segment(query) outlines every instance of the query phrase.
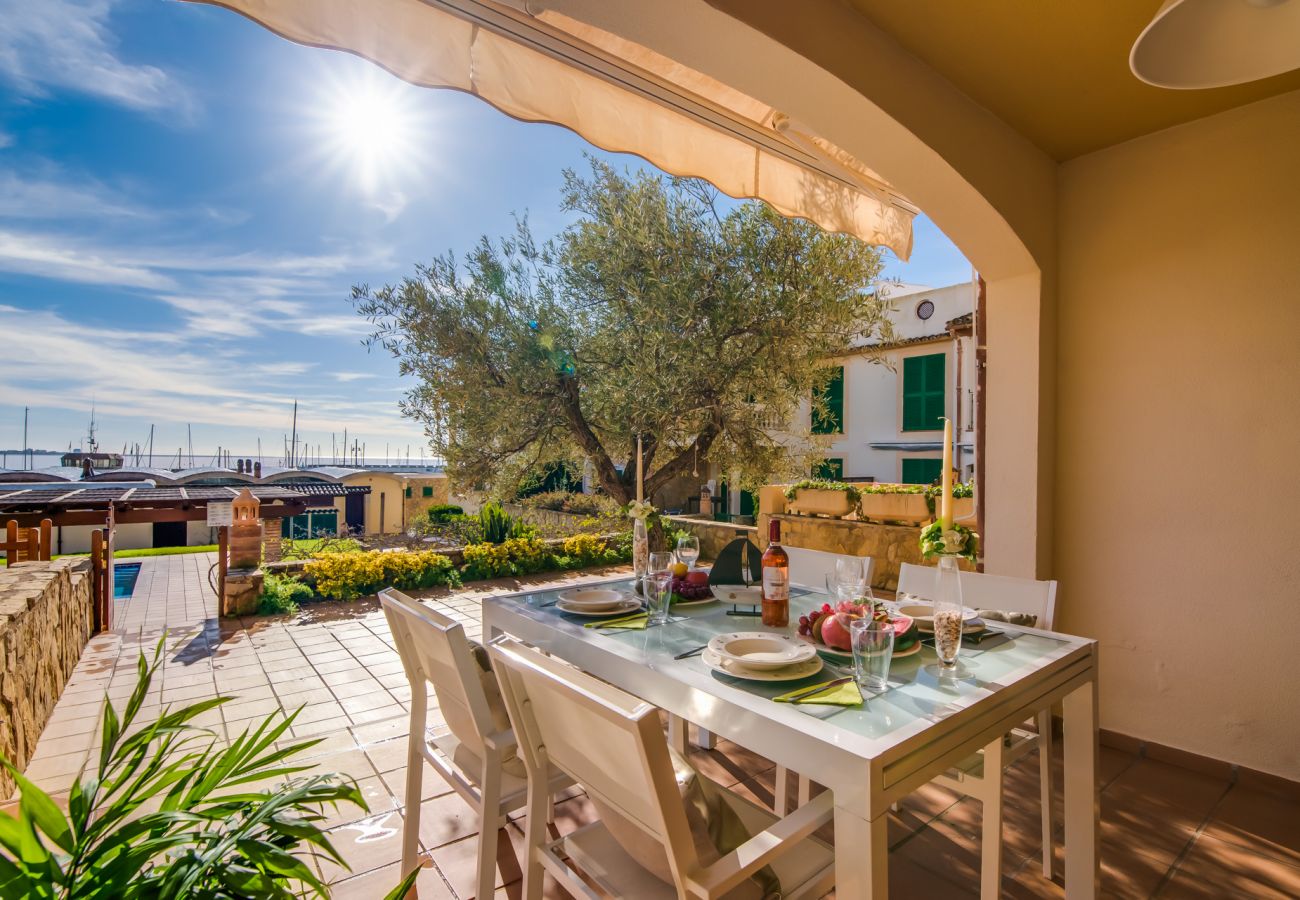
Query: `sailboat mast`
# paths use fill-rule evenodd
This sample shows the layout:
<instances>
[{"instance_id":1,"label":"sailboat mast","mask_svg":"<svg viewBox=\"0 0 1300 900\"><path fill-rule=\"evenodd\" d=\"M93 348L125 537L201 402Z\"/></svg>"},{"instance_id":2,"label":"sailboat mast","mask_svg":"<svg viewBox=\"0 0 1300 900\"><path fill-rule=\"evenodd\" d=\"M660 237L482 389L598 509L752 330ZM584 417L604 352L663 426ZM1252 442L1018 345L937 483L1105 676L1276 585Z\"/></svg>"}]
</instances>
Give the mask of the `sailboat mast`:
<instances>
[{"instance_id":1,"label":"sailboat mast","mask_svg":"<svg viewBox=\"0 0 1300 900\"><path fill-rule=\"evenodd\" d=\"M151 468L153 464L153 451L154 429L155 426L151 423L150 430L148 452L148 464Z\"/></svg>"},{"instance_id":2,"label":"sailboat mast","mask_svg":"<svg viewBox=\"0 0 1300 900\"><path fill-rule=\"evenodd\" d=\"M24 468L29 469L31 468L30 462L31 458L29 451L28 433L29 411L29 407L24 406L23 450L24 462Z\"/></svg>"},{"instance_id":3,"label":"sailboat mast","mask_svg":"<svg viewBox=\"0 0 1300 900\"><path fill-rule=\"evenodd\" d=\"M296 435L297 401L295 398L293 408L292 432L291 449L293 460L290 464L292 467L296 466L297 458L296 453L297 439Z\"/></svg>"}]
</instances>

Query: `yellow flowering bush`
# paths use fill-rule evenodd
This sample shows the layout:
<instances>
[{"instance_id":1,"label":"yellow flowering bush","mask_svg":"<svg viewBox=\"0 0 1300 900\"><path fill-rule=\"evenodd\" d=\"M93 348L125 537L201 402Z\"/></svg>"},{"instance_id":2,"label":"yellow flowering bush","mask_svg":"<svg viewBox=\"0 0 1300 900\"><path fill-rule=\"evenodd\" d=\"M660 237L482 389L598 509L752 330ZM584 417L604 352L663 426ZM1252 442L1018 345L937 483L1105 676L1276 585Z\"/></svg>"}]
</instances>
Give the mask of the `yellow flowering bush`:
<instances>
[{"instance_id":1,"label":"yellow flowering bush","mask_svg":"<svg viewBox=\"0 0 1300 900\"><path fill-rule=\"evenodd\" d=\"M330 554L308 562L304 567L304 576L315 584L317 593L329 598L347 600L372 594L386 587L394 587L405 590L458 585L460 580L454 565L446 556L432 551L398 552L369 551L358 553Z\"/></svg>"},{"instance_id":2,"label":"yellow flowering bush","mask_svg":"<svg viewBox=\"0 0 1300 900\"><path fill-rule=\"evenodd\" d=\"M464 550L464 565L461 571L466 580L485 579L534 573L559 568L554 552L542 541L534 537L510 539L498 544L484 543L466 546Z\"/></svg>"}]
</instances>

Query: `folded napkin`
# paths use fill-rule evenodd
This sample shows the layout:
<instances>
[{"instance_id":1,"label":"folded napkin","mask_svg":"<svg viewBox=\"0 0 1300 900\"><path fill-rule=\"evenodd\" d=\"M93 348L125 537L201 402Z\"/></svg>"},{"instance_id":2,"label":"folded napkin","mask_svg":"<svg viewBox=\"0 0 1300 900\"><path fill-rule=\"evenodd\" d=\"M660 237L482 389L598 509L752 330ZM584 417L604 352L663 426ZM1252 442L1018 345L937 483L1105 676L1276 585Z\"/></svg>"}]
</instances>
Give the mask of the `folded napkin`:
<instances>
[{"instance_id":1,"label":"folded napkin","mask_svg":"<svg viewBox=\"0 0 1300 900\"><path fill-rule=\"evenodd\" d=\"M830 687L825 690L805 695L791 701L789 697L809 688L808 686L774 697L775 702L793 702L797 704L807 703L822 705L860 706L864 701L861 692L855 681L851 680L842 684Z\"/></svg>"},{"instance_id":2,"label":"folded napkin","mask_svg":"<svg viewBox=\"0 0 1300 900\"><path fill-rule=\"evenodd\" d=\"M587 628L608 628L642 630L648 627L648 614L643 612L623 617L591 622L583 626Z\"/></svg>"}]
</instances>

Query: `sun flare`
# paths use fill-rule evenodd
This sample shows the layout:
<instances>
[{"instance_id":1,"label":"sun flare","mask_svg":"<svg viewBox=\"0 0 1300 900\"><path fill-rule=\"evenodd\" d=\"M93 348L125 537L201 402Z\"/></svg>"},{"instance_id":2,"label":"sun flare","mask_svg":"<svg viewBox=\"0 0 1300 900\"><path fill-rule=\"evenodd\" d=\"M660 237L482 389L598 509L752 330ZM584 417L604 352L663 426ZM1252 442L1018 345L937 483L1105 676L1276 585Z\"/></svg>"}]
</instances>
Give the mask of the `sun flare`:
<instances>
[{"instance_id":1,"label":"sun flare","mask_svg":"<svg viewBox=\"0 0 1300 900\"><path fill-rule=\"evenodd\" d=\"M414 153L415 114L405 99L401 84L388 77L372 76L354 82L335 86L325 100L324 117L330 153L338 161L352 168L364 189L372 191L394 175L396 170L411 164Z\"/></svg>"}]
</instances>

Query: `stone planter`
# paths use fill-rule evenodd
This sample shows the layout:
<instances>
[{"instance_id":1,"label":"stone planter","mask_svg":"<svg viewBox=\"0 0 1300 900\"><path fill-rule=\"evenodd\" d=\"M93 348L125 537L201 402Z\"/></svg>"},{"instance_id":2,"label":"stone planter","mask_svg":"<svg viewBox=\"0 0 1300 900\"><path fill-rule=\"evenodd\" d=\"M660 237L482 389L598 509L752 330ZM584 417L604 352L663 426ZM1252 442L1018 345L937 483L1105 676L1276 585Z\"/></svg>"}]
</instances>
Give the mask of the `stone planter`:
<instances>
[{"instance_id":1,"label":"stone planter","mask_svg":"<svg viewBox=\"0 0 1300 900\"><path fill-rule=\"evenodd\" d=\"M902 494L862 493L860 503L861 514L863 518L876 522L897 522L909 524L920 524L927 523L933 518L924 494ZM954 518L959 521L973 516L974 512L973 498L955 498L953 504ZM936 497L936 514L938 501Z\"/></svg>"},{"instance_id":2,"label":"stone planter","mask_svg":"<svg viewBox=\"0 0 1300 900\"><path fill-rule=\"evenodd\" d=\"M787 502L788 511L798 515L813 516L822 516L832 518L843 518L855 510L846 492L834 490L800 489L793 500Z\"/></svg>"}]
</instances>

